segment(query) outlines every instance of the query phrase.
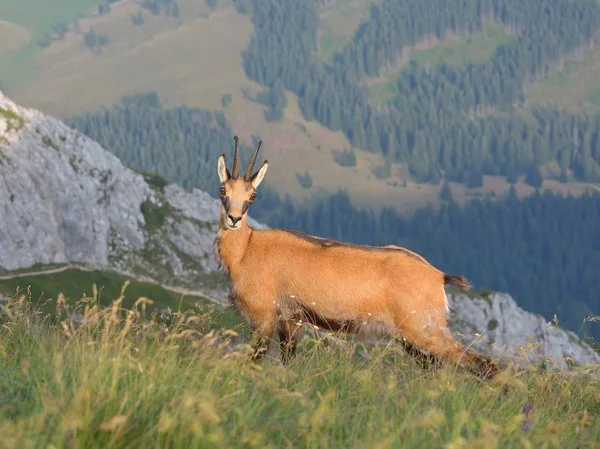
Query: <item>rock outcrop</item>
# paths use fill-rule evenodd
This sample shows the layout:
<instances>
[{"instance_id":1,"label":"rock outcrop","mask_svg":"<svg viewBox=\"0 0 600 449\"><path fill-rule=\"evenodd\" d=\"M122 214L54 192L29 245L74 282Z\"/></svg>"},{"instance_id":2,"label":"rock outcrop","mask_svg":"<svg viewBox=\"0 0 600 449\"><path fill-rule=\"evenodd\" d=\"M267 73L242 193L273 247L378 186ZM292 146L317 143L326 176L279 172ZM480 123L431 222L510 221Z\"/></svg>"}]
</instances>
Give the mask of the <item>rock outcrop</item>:
<instances>
[{"instance_id":1,"label":"rock outcrop","mask_svg":"<svg viewBox=\"0 0 600 449\"><path fill-rule=\"evenodd\" d=\"M112 268L126 273L133 272L158 278L177 278L182 282L202 284L216 268L212 253L212 245L219 217L219 201L196 189L186 191L155 176L139 174L123 166L118 159L95 142L59 121L36 110L20 107L0 93L0 269L7 271L27 268L37 264L83 263L99 268ZM263 226L251 220L254 227Z\"/></svg>"},{"instance_id":2,"label":"rock outcrop","mask_svg":"<svg viewBox=\"0 0 600 449\"><path fill-rule=\"evenodd\" d=\"M600 355L588 344L572 332L547 322L542 316L523 310L510 295L503 293L493 293L485 297L473 297L462 294L454 294L448 295L451 311L450 326L456 337L466 344L471 344L474 348L496 356L505 357L563 368L576 365L600 364Z\"/></svg>"}]
</instances>

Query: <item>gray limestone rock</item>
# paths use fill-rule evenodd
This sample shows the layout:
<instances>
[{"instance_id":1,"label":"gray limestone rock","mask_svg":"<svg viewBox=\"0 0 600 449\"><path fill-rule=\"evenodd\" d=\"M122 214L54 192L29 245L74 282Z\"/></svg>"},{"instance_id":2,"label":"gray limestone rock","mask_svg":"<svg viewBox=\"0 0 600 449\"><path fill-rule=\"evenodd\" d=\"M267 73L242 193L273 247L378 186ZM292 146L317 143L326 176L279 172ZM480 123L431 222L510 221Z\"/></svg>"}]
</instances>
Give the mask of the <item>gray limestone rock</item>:
<instances>
[{"instance_id":1,"label":"gray limestone rock","mask_svg":"<svg viewBox=\"0 0 600 449\"><path fill-rule=\"evenodd\" d=\"M472 344L474 348L496 356L507 357L538 363L543 362L563 369L571 365L584 365L600 363L600 355L588 344L572 332L545 321L542 316L523 310L510 295L503 293L493 293L486 297L472 297L462 294L448 295L451 312L449 323L454 334L464 345Z\"/></svg>"},{"instance_id":2,"label":"gray limestone rock","mask_svg":"<svg viewBox=\"0 0 600 449\"><path fill-rule=\"evenodd\" d=\"M188 192L173 184L161 188L147 182L144 176L127 168L112 154L90 139L59 121L36 110L20 107L0 93L0 269L7 271L27 268L37 264L57 264L80 263L99 268L111 268L126 272L135 269L151 275L168 275L190 281L197 275L216 270L212 248L219 216L219 201L196 189ZM260 228L265 227L250 219L251 225Z\"/></svg>"}]
</instances>

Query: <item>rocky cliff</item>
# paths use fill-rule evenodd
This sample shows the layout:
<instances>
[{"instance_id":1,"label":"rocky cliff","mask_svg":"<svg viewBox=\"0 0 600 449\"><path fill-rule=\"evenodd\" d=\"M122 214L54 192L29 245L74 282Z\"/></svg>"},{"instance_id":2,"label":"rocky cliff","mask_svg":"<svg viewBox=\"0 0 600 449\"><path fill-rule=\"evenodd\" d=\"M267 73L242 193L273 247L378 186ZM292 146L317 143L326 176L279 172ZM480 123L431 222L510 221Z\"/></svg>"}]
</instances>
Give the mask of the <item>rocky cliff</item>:
<instances>
[{"instance_id":1,"label":"rocky cliff","mask_svg":"<svg viewBox=\"0 0 600 449\"><path fill-rule=\"evenodd\" d=\"M37 111L20 107L0 93L0 271L9 272L38 264L47 265L81 263L98 268L110 268L125 273L147 276L173 284L200 289L222 298L226 288L223 278L215 274L216 266L212 253L212 244L217 227L219 202L200 190L186 191L155 176L140 174L124 167L117 158L90 139L60 122ZM493 294L485 298L474 298L463 295L449 295L452 311L451 327L457 335L478 348L497 355L517 355L527 349L529 359L553 358L559 366L567 366L566 358L577 364L599 363L600 358L592 348L568 331L548 326L542 317L520 309L509 295ZM252 227L265 227L250 220Z\"/></svg>"},{"instance_id":2,"label":"rocky cliff","mask_svg":"<svg viewBox=\"0 0 600 449\"><path fill-rule=\"evenodd\" d=\"M213 280L210 276L216 268L212 253L212 243L216 231L219 213L219 202L200 190L186 191L155 176L140 174L124 167L116 157L82 134L68 127L60 121L35 110L20 107L0 93L0 270L8 271L27 268L37 264L83 263L100 268L112 268L122 272L139 274L197 286ZM253 226L263 227L251 219Z\"/></svg>"},{"instance_id":3,"label":"rocky cliff","mask_svg":"<svg viewBox=\"0 0 600 449\"><path fill-rule=\"evenodd\" d=\"M526 311L519 307L510 295L503 293L494 293L484 297L473 297L462 294L448 294L451 311L450 326L457 338L477 349L496 356L505 357L563 368L576 365L600 364L600 355L589 345L572 332L559 327L554 323L547 322L542 316Z\"/></svg>"}]
</instances>

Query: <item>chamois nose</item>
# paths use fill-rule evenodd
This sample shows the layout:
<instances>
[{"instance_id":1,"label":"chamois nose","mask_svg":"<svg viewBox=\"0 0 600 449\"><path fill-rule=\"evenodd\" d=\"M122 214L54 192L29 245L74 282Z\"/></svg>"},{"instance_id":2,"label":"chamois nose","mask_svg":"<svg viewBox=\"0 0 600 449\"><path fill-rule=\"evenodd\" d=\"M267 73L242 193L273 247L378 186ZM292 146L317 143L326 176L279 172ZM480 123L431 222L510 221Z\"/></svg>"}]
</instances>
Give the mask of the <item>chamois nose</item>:
<instances>
[{"instance_id":1,"label":"chamois nose","mask_svg":"<svg viewBox=\"0 0 600 449\"><path fill-rule=\"evenodd\" d=\"M242 217L241 216L237 217L233 217L232 215L228 214L228 217L231 221L233 225L234 225L242 219Z\"/></svg>"}]
</instances>

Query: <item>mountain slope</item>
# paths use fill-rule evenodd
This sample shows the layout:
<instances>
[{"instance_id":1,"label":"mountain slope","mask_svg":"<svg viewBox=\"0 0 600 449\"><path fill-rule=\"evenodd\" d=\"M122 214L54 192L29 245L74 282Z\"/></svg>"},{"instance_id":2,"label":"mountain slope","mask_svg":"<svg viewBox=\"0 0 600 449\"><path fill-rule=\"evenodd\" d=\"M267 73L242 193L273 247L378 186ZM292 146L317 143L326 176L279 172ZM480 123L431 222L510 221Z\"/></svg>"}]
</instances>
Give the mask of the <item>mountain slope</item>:
<instances>
[{"instance_id":1,"label":"mountain slope","mask_svg":"<svg viewBox=\"0 0 600 449\"><path fill-rule=\"evenodd\" d=\"M540 188L579 194L599 180L599 156L590 143L598 138L599 121L582 116L576 104L564 105L571 100L544 102L553 74L566 72L583 57L599 53L594 45L598 8L593 1L538 1L528 4L510 0L430 1L424 6L414 0L365 1L361 0L309 1L302 4L245 0L210 2L177 0L179 15L155 14L135 1L123 0L112 4L109 12L89 14L68 28L63 37L21 58L4 57L9 69L0 75L18 101L64 117L116 104L122 96L156 91L167 108L180 105L223 111L235 132L248 144L255 134L270 142L264 153L279 167L270 180L283 196L288 192L297 203L344 187L358 206L376 208L384 204L405 212L438 200L440 178L456 182L455 200L468 201L468 194L503 193L515 182L520 195L530 194L534 188L525 184L529 170L546 178ZM257 99L273 87L275 78L284 85L286 101L278 120L267 120L264 112L271 110ZM579 76L569 82L581 96L592 99L599 87L595 76ZM342 167L336 161L336 151L355 148L356 166ZM309 172L314 185L303 189L294 174ZM384 88L384 105L369 94L372 87ZM100 48L85 44L102 40ZM595 62L585 73L598 71ZM557 113L557 106L574 114Z\"/></svg>"},{"instance_id":2,"label":"mountain slope","mask_svg":"<svg viewBox=\"0 0 600 449\"><path fill-rule=\"evenodd\" d=\"M95 142L60 122L37 111L21 108L1 94L0 99L0 209L2 213L0 224L0 268L7 271L27 268L37 264L59 264L79 262L100 268L108 268L164 279L175 277L183 283L206 283L213 287L219 278L212 275L216 267L212 255L212 243L218 220L219 202L197 188L188 192L155 176L138 174L124 167L118 159Z\"/></svg>"},{"instance_id":3,"label":"mountain slope","mask_svg":"<svg viewBox=\"0 0 600 449\"><path fill-rule=\"evenodd\" d=\"M0 269L8 273L0 276L0 294L10 296L17 287L24 289L31 285L31 291L42 299L55 297L61 291L73 291L74 286L57 286L67 263L75 266L68 272L79 289L92 279L88 271L76 270L79 263L103 271L115 271L127 274L143 282L149 278L172 286L189 287L177 291L188 296L198 296L197 288L220 299L226 296L227 283L224 277L217 274L212 248L219 215L219 202L200 190L187 191L154 175L142 175L124 167L118 159L95 142L57 120L38 111L21 107L0 94L0 235ZM573 334L559 329L543 332L543 317L524 313L508 295L495 295L490 298L478 300L461 296L452 296L454 331L471 334L489 331L494 341L507 345L511 351L516 351L528 332L543 344L542 355L553 358L559 366L566 366L565 355L578 364L600 362L598 354ZM99 282L110 282L113 293L117 288L114 275L98 276ZM174 297L159 291L163 306ZM503 348L483 347L498 355ZM251 227L265 227L250 218ZM490 330L490 322L501 323ZM39 264L46 269L31 268ZM15 269L26 273L15 274ZM47 276L57 274L54 280Z\"/></svg>"}]
</instances>

